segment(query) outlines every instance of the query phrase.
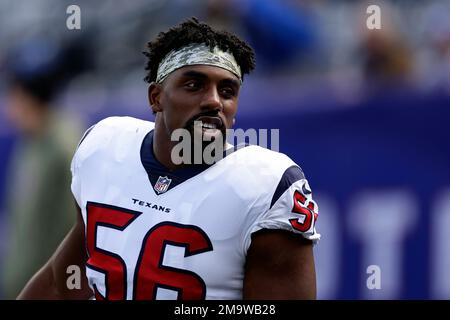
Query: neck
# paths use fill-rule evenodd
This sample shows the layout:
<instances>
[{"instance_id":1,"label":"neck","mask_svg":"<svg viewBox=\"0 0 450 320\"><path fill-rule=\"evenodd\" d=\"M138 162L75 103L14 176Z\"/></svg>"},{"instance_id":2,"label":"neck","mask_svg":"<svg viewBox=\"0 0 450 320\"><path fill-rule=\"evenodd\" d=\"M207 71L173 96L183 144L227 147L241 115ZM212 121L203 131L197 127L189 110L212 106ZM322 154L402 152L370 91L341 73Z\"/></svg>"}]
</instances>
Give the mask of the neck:
<instances>
[{"instance_id":1,"label":"neck","mask_svg":"<svg viewBox=\"0 0 450 320\"><path fill-rule=\"evenodd\" d=\"M33 114L29 116L25 130L25 134L31 138L39 138L44 137L48 130L48 125L50 116L50 112L46 106L42 106L40 107L34 107L32 112Z\"/></svg>"},{"instance_id":2,"label":"neck","mask_svg":"<svg viewBox=\"0 0 450 320\"><path fill-rule=\"evenodd\" d=\"M172 171L180 167L182 165L177 165L172 162L171 157L172 148L174 147L177 142L172 142L169 134L166 129L161 123L161 121L155 120L155 128L153 136L153 152L156 159L169 170Z\"/></svg>"}]
</instances>

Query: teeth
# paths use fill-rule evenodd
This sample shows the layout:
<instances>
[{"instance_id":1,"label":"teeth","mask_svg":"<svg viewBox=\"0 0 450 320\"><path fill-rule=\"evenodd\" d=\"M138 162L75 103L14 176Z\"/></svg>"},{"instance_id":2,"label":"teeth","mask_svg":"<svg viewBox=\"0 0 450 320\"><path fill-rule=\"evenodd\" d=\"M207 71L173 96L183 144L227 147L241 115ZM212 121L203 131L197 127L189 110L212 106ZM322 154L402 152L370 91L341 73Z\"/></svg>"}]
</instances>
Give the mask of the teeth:
<instances>
[{"instance_id":1,"label":"teeth","mask_svg":"<svg viewBox=\"0 0 450 320\"><path fill-rule=\"evenodd\" d=\"M216 129L216 125L214 124L206 123L202 123L202 127L205 128L212 129Z\"/></svg>"}]
</instances>

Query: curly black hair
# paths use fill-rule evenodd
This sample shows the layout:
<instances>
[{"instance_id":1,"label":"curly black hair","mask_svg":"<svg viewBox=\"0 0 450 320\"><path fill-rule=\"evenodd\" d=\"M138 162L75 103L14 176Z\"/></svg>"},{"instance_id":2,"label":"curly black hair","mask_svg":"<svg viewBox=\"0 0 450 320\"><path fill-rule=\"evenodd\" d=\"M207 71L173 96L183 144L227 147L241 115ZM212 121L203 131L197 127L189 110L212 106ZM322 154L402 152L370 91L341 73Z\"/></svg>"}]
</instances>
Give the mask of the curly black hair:
<instances>
[{"instance_id":1,"label":"curly black hair","mask_svg":"<svg viewBox=\"0 0 450 320\"><path fill-rule=\"evenodd\" d=\"M148 71L144 80L149 83L155 82L157 75L157 70L160 62L170 51L175 50L192 43L203 43L207 45L212 49L217 46L224 51L230 51L235 58L241 69L242 75L250 73L255 67L255 59L253 49L245 42L240 39L236 36L226 31L220 31L212 29L208 24L201 23L197 18L193 17L187 20L165 32L160 32L155 40L147 43L147 51L142 52L148 59L145 70Z\"/></svg>"}]
</instances>

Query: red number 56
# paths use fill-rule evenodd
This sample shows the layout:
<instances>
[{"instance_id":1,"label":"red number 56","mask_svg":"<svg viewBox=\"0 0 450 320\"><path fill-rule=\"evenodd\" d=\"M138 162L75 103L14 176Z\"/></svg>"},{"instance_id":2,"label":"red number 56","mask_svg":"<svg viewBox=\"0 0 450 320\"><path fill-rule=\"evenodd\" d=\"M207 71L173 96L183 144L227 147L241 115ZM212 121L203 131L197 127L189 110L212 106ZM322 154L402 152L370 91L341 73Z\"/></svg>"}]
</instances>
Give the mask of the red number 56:
<instances>
[{"instance_id":1,"label":"red number 56","mask_svg":"<svg viewBox=\"0 0 450 320\"><path fill-rule=\"evenodd\" d=\"M185 247L185 257L213 250L212 244L205 232L196 226L179 224L171 222L163 222L156 225L148 231L144 238L138 261L134 273L133 299L155 299L158 288L170 289L178 292L178 299L189 300L205 298L206 286L202 278L192 271L166 266L162 264L165 250L167 245ZM124 260L119 255L97 247L97 230L99 226L123 231L142 213L109 205L87 202L87 249L89 258L87 262L88 267L105 275L105 292L103 296L93 284L96 299L101 300L105 299L118 300L127 299L127 268Z\"/></svg>"}]
</instances>

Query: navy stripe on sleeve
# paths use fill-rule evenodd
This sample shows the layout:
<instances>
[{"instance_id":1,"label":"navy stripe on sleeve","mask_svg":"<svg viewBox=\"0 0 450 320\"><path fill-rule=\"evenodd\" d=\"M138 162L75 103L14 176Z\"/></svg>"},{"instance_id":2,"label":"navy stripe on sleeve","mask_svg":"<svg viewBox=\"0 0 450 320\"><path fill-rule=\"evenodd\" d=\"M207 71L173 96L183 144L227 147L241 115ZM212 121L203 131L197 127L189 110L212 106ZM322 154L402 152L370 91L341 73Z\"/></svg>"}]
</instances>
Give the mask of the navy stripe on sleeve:
<instances>
[{"instance_id":1,"label":"navy stripe on sleeve","mask_svg":"<svg viewBox=\"0 0 450 320\"><path fill-rule=\"evenodd\" d=\"M81 144L85 139L90 132L95 126L96 125L93 125L89 128L88 128L82 137L80 141L77 146L77 150Z\"/></svg>"},{"instance_id":2,"label":"navy stripe on sleeve","mask_svg":"<svg viewBox=\"0 0 450 320\"><path fill-rule=\"evenodd\" d=\"M289 187L295 182L305 178L304 174L301 168L297 166L291 166L284 172L282 177L275 191L271 202L270 207L271 209L274 204Z\"/></svg>"}]
</instances>

